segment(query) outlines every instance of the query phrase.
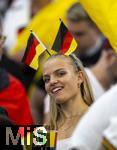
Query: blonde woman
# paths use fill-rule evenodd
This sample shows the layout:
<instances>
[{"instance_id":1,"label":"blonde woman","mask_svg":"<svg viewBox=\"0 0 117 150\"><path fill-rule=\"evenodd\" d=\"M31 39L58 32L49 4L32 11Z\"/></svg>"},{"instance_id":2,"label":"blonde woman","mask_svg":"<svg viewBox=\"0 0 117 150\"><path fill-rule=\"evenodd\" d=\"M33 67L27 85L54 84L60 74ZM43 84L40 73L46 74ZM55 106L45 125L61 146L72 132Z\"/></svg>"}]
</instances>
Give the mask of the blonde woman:
<instances>
[{"instance_id":1,"label":"blonde woman","mask_svg":"<svg viewBox=\"0 0 117 150\"><path fill-rule=\"evenodd\" d=\"M47 92L50 96L51 97L50 108L50 116L51 120L50 121L51 129L55 129L58 131L57 138L57 149L64 150L66 149L66 144L68 143L69 139L71 136L73 131L81 117L82 117L87 110L90 105L92 104L93 100L93 96L87 76L81 63L78 58L73 55L67 56L59 54L57 54L52 56L45 62L43 70L43 79L45 83L45 88Z\"/></svg>"}]
</instances>

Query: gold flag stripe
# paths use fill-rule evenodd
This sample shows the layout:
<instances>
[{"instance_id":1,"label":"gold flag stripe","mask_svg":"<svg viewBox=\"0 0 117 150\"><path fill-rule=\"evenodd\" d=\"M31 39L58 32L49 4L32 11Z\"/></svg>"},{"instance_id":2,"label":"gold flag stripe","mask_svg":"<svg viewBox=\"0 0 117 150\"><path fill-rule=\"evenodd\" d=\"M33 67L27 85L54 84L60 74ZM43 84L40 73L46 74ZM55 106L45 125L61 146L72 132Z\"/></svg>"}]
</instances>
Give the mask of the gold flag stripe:
<instances>
[{"instance_id":1,"label":"gold flag stripe","mask_svg":"<svg viewBox=\"0 0 117 150\"><path fill-rule=\"evenodd\" d=\"M45 49L40 43L38 46L37 44L36 50L36 54L31 63L29 66L37 70L38 68L38 58L45 50Z\"/></svg>"},{"instance_id":2,"label":"gold flag stripe","mask_svg":"<svg viewBox=\"0 0 117 150\"><path fill-rule=\"evenodd\" d=\"M65 55L69 55L73 52L74 52L77 47L77 44L75 40L73 39L71 43L70 47L66 53L65 54Z\"/></svg>"}]
</instances>

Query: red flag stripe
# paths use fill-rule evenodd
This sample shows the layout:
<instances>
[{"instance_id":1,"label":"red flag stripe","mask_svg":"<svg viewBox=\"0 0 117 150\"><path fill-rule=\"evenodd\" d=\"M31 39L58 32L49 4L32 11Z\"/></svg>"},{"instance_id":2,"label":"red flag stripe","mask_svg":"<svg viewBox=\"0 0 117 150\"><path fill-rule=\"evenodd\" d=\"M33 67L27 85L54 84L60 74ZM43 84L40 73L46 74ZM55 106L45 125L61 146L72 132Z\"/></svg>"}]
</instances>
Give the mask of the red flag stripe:
<instances>
[{"instance_id":1,"label":"red flag stripe","mask_svg":"<svg viewBox=\"0 0 117 150\"><path fill-rule=\"evenodd\" d=\"M30 65L36 53L36 50L35 52L36 47L39 43L39 41L35 38L34 37L32 45L29 50L27 57L26 55L25 63L28 65Z\"/></svg>"},{"instance_id":2,"label":"red flag stripe","mask_svg":"<svg viewBox=\"0 0 117 150\"><path fill-rule=\"evenodd\" d=\"M61 47L60 52L61 54L65 54L69 49L73 38L70 32L68 31L65 36L64 39L63 43Z\"/></svg>"}]
</instances>

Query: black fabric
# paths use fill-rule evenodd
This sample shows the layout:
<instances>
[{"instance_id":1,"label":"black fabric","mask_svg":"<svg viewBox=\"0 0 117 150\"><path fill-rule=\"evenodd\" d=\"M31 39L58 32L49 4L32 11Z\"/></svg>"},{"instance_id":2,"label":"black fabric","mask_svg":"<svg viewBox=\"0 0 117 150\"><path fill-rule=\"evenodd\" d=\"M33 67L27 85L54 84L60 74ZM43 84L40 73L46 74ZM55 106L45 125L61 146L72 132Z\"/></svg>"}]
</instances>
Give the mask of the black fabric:
<instances>
[{"instance_id":1,"label":"black fabric","mask_svg":"<svg viewBox=\"0 0 117 150\"><path fill-rule=\"evenodd\" d=\"M29 38L28 39L27 45L24 56L23 57L22 62L25 62L27 56L31 47L34 43L34 38L35 38L33 34L31 33Z\"/></svg>"},{"instance_id":2,"label":"black fabric","mask_svg":"<svg viewBox=\"0 0 117 150\"><path fill-rule=\"evenodd\" d=\"M29 88L33 81L36 71L37 70L35 70L28 66L24 64L22 66L22 70L25 81L24 79L25 83L25 85L27 89Z\"/></svg>"},{"instance_id":3,"label":"black fabric","mask_svg":"<svg viewBox=\"0 0 117 150\"><path fill-rule=\"evenodd\" d=\"M56 52L60 52L62 46L64 41L65 35L67 34L68 30L64 24L65 23L61 22L58 33L57 33L54 43L52 47L52 50L55 50Z\"/></svg>"},{"instance_id":4,"label":"black fabric","mask_svg":"<svg viewBox=\"0 0 117 150\"><path fill-rule=\"evenodd\" d=\"M103 50L104 50L104 46L103 48L105 42L105 38L103 36L102 41L102 42L98 48L99 49L95 49L95 52L91 55L82 54L78 54L78 46L77 48L74 53L75 53L76 56L80 59L83 64L84 67L91 67L91 66L96 64L100 58Z\"/></svg>"},{"instance_id":5,"label":"black fabric","mask_svg":"<svg viewBox=\"0 0 117 150\"><path fill-rule=\"evenodd\" d=\"M108 48L104 47L105 46L105 42L108 40L104 37L102 37L100 46L97 48L95 48L95 53L93 53L93 54L89 56L85 54L80 55L76 52L78 52L78 50L75 51L76 55L81 61L82 62L84 67L91 67L91 66L96 64L100 58L103 50Z\"/></svg>"},{"instance_id":6,"label":"black fabric","mask_svg":"<svg viewBox=\"0 0 117 150\"><path fill-rule=\"evenodd\" d=\"M8 73L4 70L0 68L0 91L4 90L3 89L8 87L9 85L9 80Z\"/></svg>"},{"instance_id":7,"label":"black fabric","mask_svg":"<svg viewBox=\"0 0 117 150\"><path fill-rule=\"evenodd\" d=\"M77 56L81 61L82 62L84 67L89 67L95 64L96 64L100 57L102 52L102 48L100 48L96 53L91 56L83 55L79 55Z\"/></svg>"},{"instance_id":8,"label":"black fabric","mask_svg":"<svg viewBox=\"0 0 117 150\"><path fill-rule=\"evenodd\" d=\"M6 109L2 107L0 107L0 115L8 116L8 113Z\"/></svg>"},{"instance_id":9,"label":"black fabric","mask_svg":"<svg viewBox=\"0 0 117 150\"><path fill-rule=\"evenodd\" d=\"M5 55L3 55L1 60L0 63L0 68L4 68L8 72L14 76L21 81L26 89L28 89L33 80L34 76L36 71L28 66L24 65L25 64L20 64L9 58Z\"/></svg>"},{"instance_id":10,"label":"black fabric","mask_svg":"<svg viewBox=\"0 0 117 150\"><path fill-rule=\"evenodd\" d=\"M5 55L3 55L1 60L0 63L0 68L2 68L6 70L8 71L6 72L8 72L17 78L21 81L23 82L21 83L25 83L25 80L23 76L21 65L17 63L11 59L9 58Z\"/></svg>"},{"instance_id":11,"label":"black fabric","mask_svg":"<svg viewBox=\"0 0 117 150\"><path fill-rule=\"evenodd\" d=\"M45 91L45 84L43 80L43 78L41 78L37 81L34 81L36 85L39 89L41 89Z\"/></svg>"}]
</instances>

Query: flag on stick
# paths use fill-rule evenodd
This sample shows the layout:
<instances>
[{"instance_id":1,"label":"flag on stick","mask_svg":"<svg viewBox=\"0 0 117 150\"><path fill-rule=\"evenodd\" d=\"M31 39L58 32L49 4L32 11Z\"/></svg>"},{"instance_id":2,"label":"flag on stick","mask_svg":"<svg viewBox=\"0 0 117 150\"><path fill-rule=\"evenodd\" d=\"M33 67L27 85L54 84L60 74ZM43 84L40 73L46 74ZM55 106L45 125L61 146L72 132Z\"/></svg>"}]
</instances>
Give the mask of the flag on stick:
<instances>
[{"instance_id":1,"label":"flag on stick","mask_svg":"<svg viewBox=\"0 0 117 150\"><path fill-rule=\"evenodd\" d=\"M62 21L61 21L59 29L53 45L52 48L52 50L54 50L62 54L64 54L68 55L72 53L74 50L75 52L75 50L77 46L77 44L72 35Z\"/></svg>"},{"instance_id":2,"label":"flag on stick","mask_svg":"<svg viewBox=\"0 0 117 150\"><path fill-rule=\"evenodd\" d=\"M42 9L38 11L34 17L31 20L27 26L23 31L18 37L18 39L16 45L13 45L11 51L9 51L11 55L15 55L20 52L21 52L22 48L23 50L26 45L26 39L28 38L29 34L29 29L34 29L32 30L36 31L36 35L47 45L48 45L49 50L52 46L54 37L55 37L57 28L58 28L58 18L62 18L62 20L66 21L65 15L66 17L66 12L71 6L72 5L78 1L79 0L67 0L67 2L64 0L51 0L51 2ZM54 22L52 25L51 22Z\"/></svg>"},{"instance_id":3,"label":"flag on stick","mask_svg":"<svg viewBox=\"0 0 117 150\"><path fill-rule=\"evenodd\" d=\"M36 36L32 31L31 33L28 40L26 50L22 60L22 62L34 69L37 70L38 68L38 57L46 50L48 49L44 46L44 45Z\"/></svg>"}]
</instances>

